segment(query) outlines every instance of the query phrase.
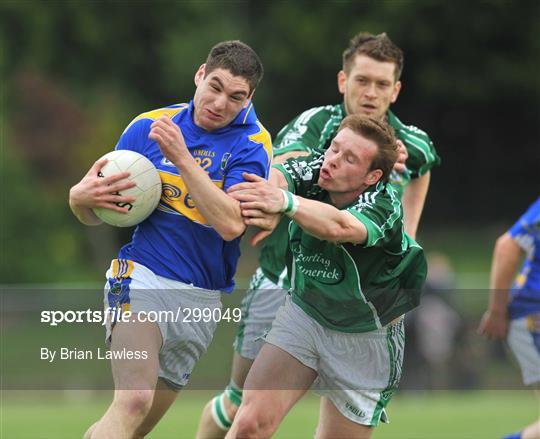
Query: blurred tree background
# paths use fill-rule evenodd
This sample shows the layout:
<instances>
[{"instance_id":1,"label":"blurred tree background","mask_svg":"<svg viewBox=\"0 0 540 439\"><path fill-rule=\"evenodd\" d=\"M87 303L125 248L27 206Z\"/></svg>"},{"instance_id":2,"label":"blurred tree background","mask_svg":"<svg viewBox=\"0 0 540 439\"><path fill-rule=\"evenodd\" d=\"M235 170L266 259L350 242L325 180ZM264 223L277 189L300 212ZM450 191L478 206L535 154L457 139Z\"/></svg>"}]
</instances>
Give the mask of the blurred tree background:
<instances>
[{"instance_id":1,"label":"blurred tree background","mask_svg":"<svg viewBox=\"0 0 540 439\"><path fill-rule=\"evenodd\" d=\"M0 283L96 282L121 243L126 241L130 233L105 226L90 228L81 226L71 214L67 202L69 188L80 179L96 158L113 148L120 134L133 117L144 111L191 99L194 90L193 75L214 43L228 39L242 39L260 54L267 71L254 99L259 117L274 136L287 121L308 107L340 102L335 76L341 65L341 53L352 36L362 30L378 33L385 31L406 52L402 94L393 108L403 122L419 126L430 134L444 163L434 170L419 240L429 248L451 240L463 252L462 264L478 244L462 236L491 239L504 231L540 193L539 175L540 167L540 4L537 0L441 1L224 1L4 1L0 2L0 121L2 202L1 207L1 256ZM241 272L248 276L252 266L243 264Z\"/></svg>"}]
</instances>

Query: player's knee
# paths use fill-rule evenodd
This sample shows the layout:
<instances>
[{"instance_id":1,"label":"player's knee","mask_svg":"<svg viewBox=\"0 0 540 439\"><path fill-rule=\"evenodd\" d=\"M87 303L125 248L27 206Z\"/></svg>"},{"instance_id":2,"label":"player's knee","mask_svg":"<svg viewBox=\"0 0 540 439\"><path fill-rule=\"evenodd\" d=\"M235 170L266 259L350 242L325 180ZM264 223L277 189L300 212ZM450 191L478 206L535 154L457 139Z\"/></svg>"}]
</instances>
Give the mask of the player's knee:
<instances>
[{"instance_id":1,"label":"player's knee","mask_svg":"<svg viewBox=\"0 0 540 439\"><path fill-rule=\"evenodd\" d=\"M262 439L271 437L275 429L272 423L265 421L259 418L254 418L247 416L239 415L238 419L234 421L237 423L237 433L236 437L239 439Z\"/></svg>"},{"instance_id":2,"label":"player's knee","mask_svg":"<svg viewBox=\"0 0 540 439\"><path fill-rule=\"evenodd\" d=\"M258 419L253 416L249 412L242 411L239 415L235 421L237 428L236 433L237 431L236 438L260 438L261 436L260 427Z\"/></svg>"},{"instance_id":3,"label":"player's knee","mask_svg":"<svg viewBox=\"0 0 540 439\"><path fill-rule=\"evenodd\" d=\"M265 410L248 402L244 404L242 409L235 420L235 424L237 425L237 438L255 438L260 439L269 437L274 433L277 428L277 419L272 415L272 411Z\"/></svg>"},{"instance_id":4,"label":"player's knee","mask_svg":"<svg viewBox=\"0 0 540 439\"><path fill-rule=\"evenodd\" d=\"M130 418L141 419L145 417L149 412L152 405L154 394L154 390L139 390L135 391L120 391L116 399L116 403L124 414Z\"/></svg>"}]
</instances>

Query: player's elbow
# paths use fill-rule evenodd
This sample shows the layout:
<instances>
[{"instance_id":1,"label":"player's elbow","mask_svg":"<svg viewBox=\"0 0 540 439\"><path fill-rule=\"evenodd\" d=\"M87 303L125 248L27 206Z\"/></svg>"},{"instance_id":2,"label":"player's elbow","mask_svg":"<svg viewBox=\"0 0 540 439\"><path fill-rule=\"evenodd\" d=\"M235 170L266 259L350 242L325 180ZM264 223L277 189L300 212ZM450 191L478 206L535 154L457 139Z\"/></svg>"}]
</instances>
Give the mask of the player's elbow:
<instances>
[{"instance_id":1,"label":"player's elbow","mask_svg":"<svg viewBox=\"0 0 540 439\"><path fill-rule=\"evenodd\" d=\"M508 258L512 257L515 258L519 258L521 250L519 246L509 233L505 233L496 240L494 254L499 257L503 256Z\"/></svg>"},{"instance_id":2,"label":"player's elbow","mask_svg":"<svg viewBox=\"0 0 540 439\"><path fill-rule=\"evenodd\" d=\"M244 232L246 228L245 224L241 220L240 222L236 221L232 221L222 225L217 231L220 235L225 241L231 241L241 236Z\"/></svg>"},{"instance_id":3,"label":"player's elbow","mask_svg":"<svg viewBox=\"0 0 540 439\"><path fill-rule=\"evenodd\" d=\"M344 242L347 235L346 231L341 224L335 223L329 223L323 230L321 238L327 241L337 243Z\"/></svg>"},{"instance_id":4,"label":"player's elbow","mask_svg":"<svg viewBox=\"0 0 540 439\"><path fill-rule=\"evenodd\" d=\"M337 244L340 243L348 242L356 244L360 244L365 242L367 238L367 231L364 225L355 219L350 214L346 214L342 215L334 221L330 221L326 224L323 232L325 236L321 238L323 239Z\"/></svg>"}]
</instances>

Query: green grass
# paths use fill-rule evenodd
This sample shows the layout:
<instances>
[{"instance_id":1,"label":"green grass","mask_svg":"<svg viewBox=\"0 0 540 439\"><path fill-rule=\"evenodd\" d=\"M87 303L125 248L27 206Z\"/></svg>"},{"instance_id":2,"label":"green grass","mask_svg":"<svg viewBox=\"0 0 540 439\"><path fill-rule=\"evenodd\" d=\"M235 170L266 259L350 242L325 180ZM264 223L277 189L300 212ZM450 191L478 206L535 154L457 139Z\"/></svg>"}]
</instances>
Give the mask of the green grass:
<instances>
[{"instance_id":1,"label":"green grass","mask_svg":"<svg viewBox=\"0 0 540 439\"><path fill-rule=\"evenodd\" d=\"M395 438L406 439L436 439L440 438L457 439L465 438L476 439L498 438L507 433L518 430L540 416L539 402L531 391L496 391L400 393L390 403L389 412L392 424L379 426L373 435L375 439ZM69 439L81 437L85 429L103 413L109 402L109 391L100 396L90 392L4 392L2 398L0 439L35 439ZM212 393L200 391L185 391L179 398L149 438L162 438L193 439L201 409ZM286 418L275 438L312 438L318 416L318 399L312 395L307 395Z\"/></svg>"}]
</instances>

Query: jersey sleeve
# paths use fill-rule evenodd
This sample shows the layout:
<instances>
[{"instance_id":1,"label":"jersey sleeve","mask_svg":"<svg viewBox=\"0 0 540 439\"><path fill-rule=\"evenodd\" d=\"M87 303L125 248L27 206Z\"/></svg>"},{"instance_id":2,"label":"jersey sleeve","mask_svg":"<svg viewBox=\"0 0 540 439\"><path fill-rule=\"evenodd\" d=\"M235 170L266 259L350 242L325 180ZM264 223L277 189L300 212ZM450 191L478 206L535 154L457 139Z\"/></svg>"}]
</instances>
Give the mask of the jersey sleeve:
<instances>
[{"instance_id":1,"label":"jersey sleeve","mask_svg":"<svg viewBox=\"0 0 540 439\"><path fill-rule=\"evenodd\" d=\"M403 228L401 204L398 197L397 192L390 184L378 183L374 190L362 193L358 198L355 204L345 209L365 225L368 233L367 241L362 246L369 247L382 246L387 243L395 236L397 229Z\"/></svg>"},{"instance_id":2,"label":"jersey sleeve","mask_svg":"<svg viewBox=\"0 0 540 439\"><path fill-rule=\"evenodd\" d=\"M316 107L308 110L302 113L282 128L276 137L274 144L274 155L277 156L290 152L297 151L312 153L320 149L320 142L322 131L324 127L324 121L328 118L325 114L326 110L325 107Z\"/></svg>"},{"instance_id":3,"label":"jersey sleeve","mask_svg":"<svg viewBox=\"0 0 540 439\"><path fill-rule=\"evenodd\" d=\"M404 144L408 152L409 156L406 162L407 169L408 169L412 178L419 178L428 172L434 167L440 164L441 161L429 136L423 131L411 125L409 125L404 128L398 129L396 135Z\"/></svg>"},{"instance_id":4,"label":"jersey sleeve","mask_svg":"<svg viewBox=\"0 0 540 439\"><path fill-rule=\"evenodd\" d=\"M539 240L540 230L540 198L538 198L520 218L511 228L509 232L512 237L525 252L530 251L534 244L535 238Z\"/></svg>"},{"instance_id":5,"label":"jersey sleeve","mask_svg":"<svg viewBox=\"0 0 540 439\"><path fill-rule=\"evenodd\" d=\"M258 122L259 131L254 134L248 136L242 140L238 148L235 149L226 162L221 165L225 167L225 175L224 189L225 191L234 184L240 183L245 181L243 174L245 172L257 175L267 180L272 159L272 144L270 135L266 129Z\"/></svg>"},{"instance_id":6,"label":"jersey sleeve","mask_svg":"<svg viewBox=\"0 0 540 439\"><path fill-rule=\"evenodd\" d=\"M151 120L138 117L132 121L124 131L120 137L115 147L115 150L131 150L144 155L145 150L150 141L149 142L148 135L150 130Z\"/></svg>"},{"instance_id":7,"label":"jersey sleeve","mask_svg":"<svg viewBox=\"0 0 540 439\"><path fill-rule=\"evenodd\" d=\"M282 164L278 164L273 166L284 175L287 181L289 191L303 197L308 197L312 196L316 193L321 191L320 187L316 184L318 180L320 169L322 165L324 157L320 157L315 159L308 157L300 157L287 160Z\"/></svg>"}]
</instances>

